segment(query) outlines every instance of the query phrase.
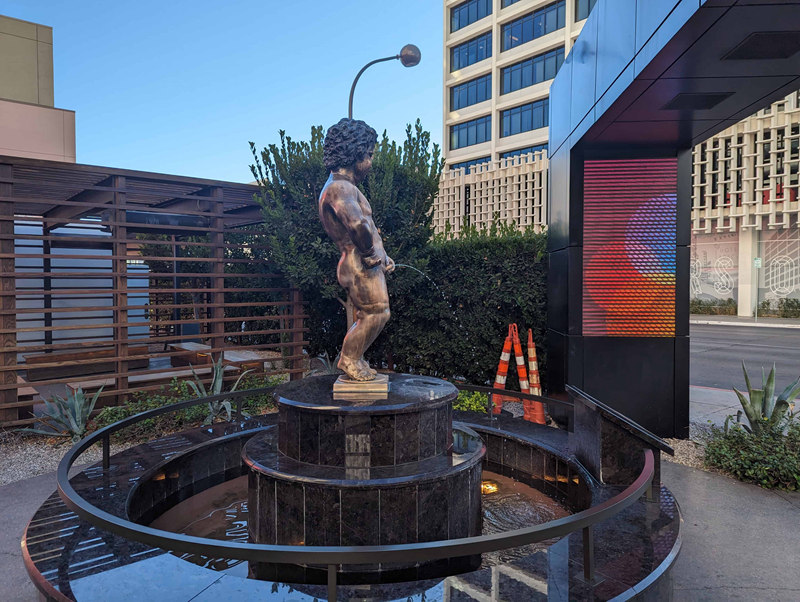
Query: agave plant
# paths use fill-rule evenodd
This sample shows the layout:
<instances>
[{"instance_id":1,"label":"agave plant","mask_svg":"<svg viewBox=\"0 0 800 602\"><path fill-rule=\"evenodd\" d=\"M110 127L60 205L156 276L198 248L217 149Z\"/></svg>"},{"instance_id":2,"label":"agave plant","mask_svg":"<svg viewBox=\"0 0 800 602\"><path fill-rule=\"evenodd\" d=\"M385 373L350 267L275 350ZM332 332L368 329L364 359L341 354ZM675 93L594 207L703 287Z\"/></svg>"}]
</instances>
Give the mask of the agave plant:
<instances>
[{"instance_id":1,"label":"agave plant","mask_svg":"<svg viewBox=\"0 0 800 602\"><path fill-rule=\"evenodd\" d=\"M319 363L318 367L314 368L309 374L310 376L337 374L342 372L337 366L340 354L338 354L332 361L330 358L326 350L324 352L316 357Z\"/></svg>"},{"instance_id":2,"label":"agave plant","mask_svg":"<svg viewBox=\"0 0 800 602\"><path fill-rule=\"evenodd\" d=\"M44 400L45 408L45 415L37 418L42 424L49 426L51 430L35 428L29 428L17 429L21 431L51 436L58 436L71 437L72 441L76 442L83 438L86 432L89 418L103 389L103 386L93 395L89 398L81 388L74 390L69 390L66 397L55 395L51 401Z\"/></svg>"},{"instance_id":3,"label":"agave plant","mask_svg":"<svg viewBox=\"0 0 800 602\"><path fill-rule=\"evenodd\" d=\"M212 361L212 378L208 388L198 376L195 372L193 367L190 365L194 380L187 382L198 398L220 395L223 391L225 367L222 353L217 360ZM232 411L231 402L227 400L208 402L209 413L204 421L203 425L210 425L223 409L226 411L226 419L230 422ZM240 374L229 392L234 392L238 387L243 377L254 370L246 370Z\"/></svg>"},{"instance_id":4,"label":"agave plant","mask_svg":"<svg viewBox=\"0 0 800 602\"><path fill-rule=\"evenodd\" d=\"M734 387L734 391L738 397L750 426L742 424L743 428L751 433L760 434L766 431L773 431L780 430L783 426L783 422L790 409L790 404L800 392L800 377L791 384L776 398L774 394L775 384L775 364L766 378L762 366L762 389L753 389L745 366L742 361L743 372L748 392L748 397Z\"/></svg>"}]
</instances>

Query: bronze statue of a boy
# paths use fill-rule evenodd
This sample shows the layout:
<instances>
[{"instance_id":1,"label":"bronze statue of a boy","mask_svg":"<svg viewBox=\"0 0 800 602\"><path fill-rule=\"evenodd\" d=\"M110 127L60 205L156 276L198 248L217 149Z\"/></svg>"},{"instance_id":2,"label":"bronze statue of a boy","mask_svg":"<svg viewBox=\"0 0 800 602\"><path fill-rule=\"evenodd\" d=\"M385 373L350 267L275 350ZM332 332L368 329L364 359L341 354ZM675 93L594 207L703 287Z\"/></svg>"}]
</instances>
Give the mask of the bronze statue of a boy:
<instances>
[{"instance_id":1,"label":"bronze statue of a boy","mask_svg":"<svg viewBox=\"0 0 800 602\"><path fill-rule=\"evenodd\" d=\"M355 310L355 321L347 333L342 346L338 367L352 380L367 381L375 379L376 373L363 358L364 353L383 329L390 316L388 293L384 274L392 272L395 267L394 261L385 252L381 238L373 220L371 206L357 186L369 172L377 136L377 132L363 121L344 118L328 130L324 142L324 164L331 173L320 195L319 204L319 216L325 230L342 253L336 270L338 281L347 291Z\"/></svg>"}]
</instances>

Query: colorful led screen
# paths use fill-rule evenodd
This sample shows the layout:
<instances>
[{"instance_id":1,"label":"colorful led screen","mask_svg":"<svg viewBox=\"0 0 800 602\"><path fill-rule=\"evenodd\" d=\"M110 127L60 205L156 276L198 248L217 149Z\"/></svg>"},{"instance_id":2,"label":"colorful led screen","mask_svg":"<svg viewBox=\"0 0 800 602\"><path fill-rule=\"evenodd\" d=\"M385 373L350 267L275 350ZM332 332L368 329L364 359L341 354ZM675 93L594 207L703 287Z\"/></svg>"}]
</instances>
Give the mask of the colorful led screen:
<instances>
[{"instance_id":1,"label":"colorful led screen","mask_svg":"<svg viewBox=\"0 0 800 602\"><path fill-rule=\"evenodd\" d=\"M676 215L677 193L677 159L610 160L586 161L584 169L583 326L583 336L671 337L675 335Z\"/></svg>"}]
</instances>

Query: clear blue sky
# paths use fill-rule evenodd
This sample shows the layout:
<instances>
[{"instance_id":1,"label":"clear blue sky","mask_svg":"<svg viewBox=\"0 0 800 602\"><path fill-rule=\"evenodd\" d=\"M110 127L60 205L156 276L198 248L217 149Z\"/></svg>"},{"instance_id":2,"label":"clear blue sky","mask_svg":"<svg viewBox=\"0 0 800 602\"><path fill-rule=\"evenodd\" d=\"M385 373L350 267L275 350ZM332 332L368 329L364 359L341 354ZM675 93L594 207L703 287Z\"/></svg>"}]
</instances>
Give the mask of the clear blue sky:
<instances>
[{"instance_id":1,"label":"clear blue sky","mask_svg":"<svg viewBox=\"0 0 800 602\"><path fill-rule=\"evenodd\" d=\"M251 181L249 139L261 147L277 141L280 128L296 139L308 139L312 124L328 127L346 115L349 87L357 71L371 59L396 54L405 43L415 43L422 51L422 63L406 69L397 60L373 66L360 78L354 101L354 115L399 141L405 138L405 125L419 117L436 142L441 142L442 96L442 0L242 0L214 1L4 0L0 5L0 14L47 25L54 28L55 105L76 111L77 157L83 163L235 181Z\"/></svg>"}]
</instances>

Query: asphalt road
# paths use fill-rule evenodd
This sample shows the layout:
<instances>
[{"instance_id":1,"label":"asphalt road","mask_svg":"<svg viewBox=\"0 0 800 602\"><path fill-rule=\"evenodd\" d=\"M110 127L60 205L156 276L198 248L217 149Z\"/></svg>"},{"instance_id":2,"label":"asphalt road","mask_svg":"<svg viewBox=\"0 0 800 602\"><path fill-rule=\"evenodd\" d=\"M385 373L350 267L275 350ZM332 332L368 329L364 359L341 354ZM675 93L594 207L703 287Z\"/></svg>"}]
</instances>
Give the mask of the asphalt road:
<instances>
[{"instance_id":1,"label":"asphalt road","mask_svg":"<svg viewBox=\"0 0 800 602\"><path fill-rule=\"evenodd\" d=\"M745 387L741 366L743 360L747 366L752 385L760 387L761 379L761 365L768 374L774 362L776 369L776 392L780 392L800 375L800 329L772 328L760 328L741 326L702 325L692 324L690 331L690 385L729 389L734 386L741 390Z\"/></svg>"}]
</instances>

